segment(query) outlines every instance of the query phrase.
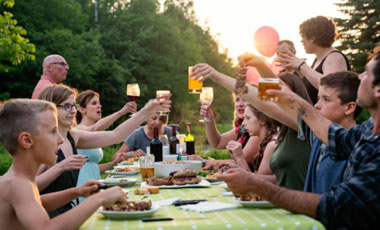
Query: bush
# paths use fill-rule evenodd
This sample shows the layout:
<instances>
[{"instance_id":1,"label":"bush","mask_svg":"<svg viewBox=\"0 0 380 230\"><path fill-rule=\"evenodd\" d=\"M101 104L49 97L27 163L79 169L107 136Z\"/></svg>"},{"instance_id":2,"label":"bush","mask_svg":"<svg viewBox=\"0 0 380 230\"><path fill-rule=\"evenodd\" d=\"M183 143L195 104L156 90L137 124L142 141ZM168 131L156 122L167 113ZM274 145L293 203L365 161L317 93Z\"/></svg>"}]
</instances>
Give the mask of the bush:
<instances>
[{"instance_id":1,"label":"bush","mask_svg":"<svg viewBox=\"0 0 380 230\"><path fill-rule=\"evenodd\" d=\"M13 159L9 154L4 148L1 144L0 146L0 175L2 175L6 173L11 165L13 161Z\"/></svg>"}]
</instances>

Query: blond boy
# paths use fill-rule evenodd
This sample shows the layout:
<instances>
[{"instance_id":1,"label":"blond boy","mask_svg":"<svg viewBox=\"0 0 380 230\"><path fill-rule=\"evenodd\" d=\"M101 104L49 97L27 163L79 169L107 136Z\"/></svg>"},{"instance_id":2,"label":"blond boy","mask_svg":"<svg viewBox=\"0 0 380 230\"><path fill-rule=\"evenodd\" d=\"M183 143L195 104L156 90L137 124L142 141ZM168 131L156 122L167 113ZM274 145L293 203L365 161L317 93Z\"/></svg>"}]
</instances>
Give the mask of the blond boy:
<instances>
[{"instance_id":1,"label":"blond boy","mask_svg":"<svg viewBox=\"0 0 380 230\"><path fill-rule=\"evenodd\" d=\"M35 182L35 177L38 169L41 164L55 165L56 159L56 155L59 145L63 143L63 139L57 131L57 113L55 105L46 101L25 99L14 99L0 106L0 142L13 157L13 163L9 170L0 180L0 188L2 188L0 195L0 226L4 229L76 229L94 212L102 205L111 205L117 202L126 203L126 195L119 187L115 187L89 197L86 201L64 214L50 220L47 211L55 209L80 196L87 196L97 191L99 182L94 181L90 181L83 185L83 186L41 196Z\"/></svg>"}]
</instances>

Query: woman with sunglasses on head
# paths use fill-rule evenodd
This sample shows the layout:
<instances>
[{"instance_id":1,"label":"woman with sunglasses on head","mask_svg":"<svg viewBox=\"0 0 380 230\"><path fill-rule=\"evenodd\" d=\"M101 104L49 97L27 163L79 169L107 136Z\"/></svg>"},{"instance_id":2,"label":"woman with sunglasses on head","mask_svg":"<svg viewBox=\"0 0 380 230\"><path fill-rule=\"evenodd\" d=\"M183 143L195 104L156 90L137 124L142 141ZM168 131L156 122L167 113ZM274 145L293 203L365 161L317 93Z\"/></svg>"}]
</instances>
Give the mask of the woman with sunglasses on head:
<instances>
[{"instance_id":1,"label":"woman with sunglasses on head","mask_svg":"<svg viewBox=\"0 0 380 230\"><path fill-rule=\"evenodd\" d=\"M129 102L124 105L122 109L106 117L102 118L101 110L102 106L99 99L100 95L92 90L86 90L79 94L76 100L76 104L79 106L76 115L76 121L78 125L75 128L88 131L103 131L109 127L114 122L120 117L128 113L136 113L136 106L135 102ZM80 170L77 185L80 186L90 179L100 180L100 173L113 168L118 163L124 160L127 154L123 153L119 153L114 155L112 162L101 164L97 164L103 159L103 152L101 148L94 148L90 149L77 149L78 154L86 156L88 160ZM85 198L79 198L81 203ZM127 157L133 157L135 156L127 155Z\"/></svg>"},{"instance_id":2,"label":"woman with sunglasses on head","mask_svg":"<svg viewBox=\"0 0 380 230\"><path fill-rule=\"evenodd\" d=\"M77 112L76 98L77 94L75 90L65 85L61 84L47 87L39 94L39 99L46 100L55 103L58 109L58 130L64 139L64 143L60 145L60 148L57 154L58 155L57 164L51 167L44 165L40 167L36 181L41 192L43 194L59 191L76 186L79 172L79 170L87 160L86 156L77 155L77 148L84 149L98 148L119 143L129 135L149 116L159 110L170 108L171 101L167 100L163 101L151 100L139 111L129 119L121 124L112 131L95 131L91 132L78 129L71 129L75 122L75 116ZM71 202L62 207L49 213L50 217L56 216L72 208Z\"/></svg>"}]
</instances>

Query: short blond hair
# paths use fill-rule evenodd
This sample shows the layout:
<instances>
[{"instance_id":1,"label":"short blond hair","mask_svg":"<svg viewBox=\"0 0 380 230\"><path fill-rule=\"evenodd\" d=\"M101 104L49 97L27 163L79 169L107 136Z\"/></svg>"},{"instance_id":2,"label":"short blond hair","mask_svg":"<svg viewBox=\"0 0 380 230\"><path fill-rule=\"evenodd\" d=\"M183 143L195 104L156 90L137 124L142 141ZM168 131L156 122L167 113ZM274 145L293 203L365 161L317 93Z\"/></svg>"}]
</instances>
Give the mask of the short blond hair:
<instances>
[{"instance_id":1,"label":"short blond hair","mask_svg":"<svg viewBox=\"0 0 380 230\"><path fill-rule=\"evenodd\" d=\"M11 99L11 100L0 105L0 142L11 155L15 154L17 150L18 146L17 140L20 133L24 132L28 132L33 135L38 134L38 126L40 125L40 121L38 115L39 114L47 110L50 110L57 114L56 106L52 103L45 101L34 99Z\"/></svg>"}]
</instances>

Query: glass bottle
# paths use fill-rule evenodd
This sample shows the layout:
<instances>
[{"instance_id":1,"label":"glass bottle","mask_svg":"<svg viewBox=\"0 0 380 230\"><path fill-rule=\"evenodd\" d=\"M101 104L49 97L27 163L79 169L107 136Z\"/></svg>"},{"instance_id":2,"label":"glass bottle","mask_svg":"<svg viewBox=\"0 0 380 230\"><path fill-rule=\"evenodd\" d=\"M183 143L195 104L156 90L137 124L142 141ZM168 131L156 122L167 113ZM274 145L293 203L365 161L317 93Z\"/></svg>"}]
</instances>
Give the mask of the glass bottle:
<instances>
[{"instance_id":1,"label":"glass bottle","mask_svg":"<svg viewBox=\"0 0 380 230\"><path fill-rule=\"evenodd\" d=\"M187 123L187 134L184 140L185 142L184 151L187 155L191 155L195 154L194 138L191 133L191 123Z\"/></svg>"},{"instance_id":2,"label":"glass bottle","mask_svg":"<svg viewBox=\"0 0 380 230\"><path fill-rule=\"evenodd\" d=\"M163 161L163 149L161 141L159 140L158 127L154 127L154 137L150 143L150 153L154 155L155 157L155 162L162 161Z\"/></svg>"},{"instance_id":3,"label":"glass bottle","mask_svg":"<svg viewBox=\"0 0 380 230\"><path fill-rule=\"evenodd\" d=\"M176 126L174 125L171 126L172 130L172 135L169 139L170 153L172 155L174 155L179 154L180 150L179 149L179 140L176 136Z\"/></svg>"}]
</instances>

